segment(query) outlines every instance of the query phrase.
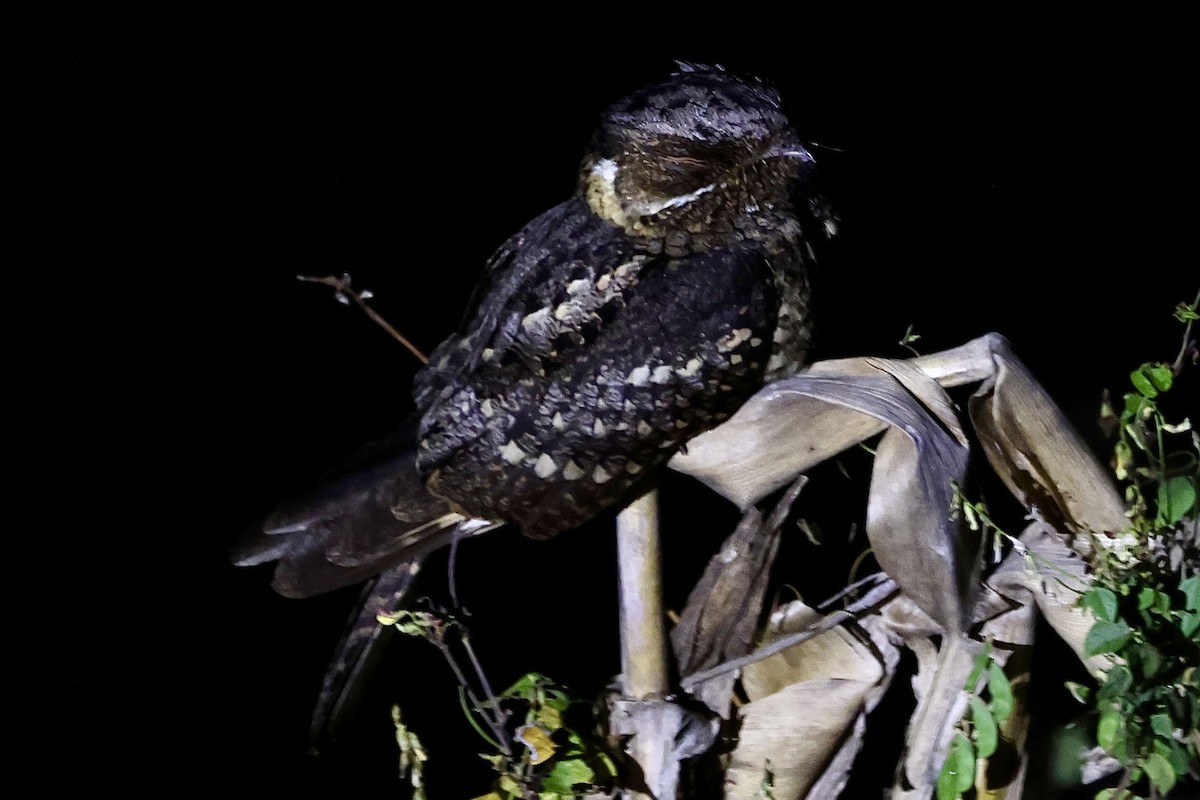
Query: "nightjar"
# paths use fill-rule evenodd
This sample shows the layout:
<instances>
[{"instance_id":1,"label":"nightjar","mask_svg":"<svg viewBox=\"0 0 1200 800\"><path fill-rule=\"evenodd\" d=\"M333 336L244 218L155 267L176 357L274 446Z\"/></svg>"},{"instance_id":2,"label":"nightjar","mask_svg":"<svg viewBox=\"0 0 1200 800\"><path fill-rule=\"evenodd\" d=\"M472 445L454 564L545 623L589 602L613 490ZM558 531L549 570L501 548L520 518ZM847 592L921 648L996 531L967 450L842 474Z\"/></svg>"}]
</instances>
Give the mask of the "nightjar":
<instances>
[{"instance_id":1,"label":"nightjar","mask_svg":"<svg viewBox=\"0 0 1200 800\"><path fill-rule=\"evenodd\" d=\"M551 537L633 497L687 440L719 424L765 384L800 369L811 344L810 236L832 230L834 218L812 186L813 160L784 115L778 93L765 83L709 67L682 65L676 73L615 103L604 112L584 155L574 196L528 223L498 249L485 266L460 330L439 345L414 381L415 413L393 437L368 447L318 489L284 504L236 548L233 559L242 566L277 560L274 587L289 597L316 594L377 576L329 671L314 721L314 735L343 708L381 629L374 616L398 604L427 553L458 536L512 522L531 537Z\"/></svg>"},{"instance_id":2,"label":"nightjar","mask_svg":"<svg viewBox=\"0 0 1200 800\"><path fill-rule=\"evenodd\" d=\"M806 360L811 331L808 241L814 230L832 230L834 218L812 186L813 159L786 118L777 91L759 80L739 77L719 68L685 65L665 80L637 91L606 109L585 152L574 196L531 221L498 249L485 266L459 331L440 344L414 381L415 414L397 435L372 447L316 492L286 504L240 545L234 559L239 565L278 560L275 587L287 595L309 595L352 583L441 546L452 533L512 522L534 538L556 535L631 497L688 439L717 425L767 382L795 373Z\"/></svg>"}]
</instances>

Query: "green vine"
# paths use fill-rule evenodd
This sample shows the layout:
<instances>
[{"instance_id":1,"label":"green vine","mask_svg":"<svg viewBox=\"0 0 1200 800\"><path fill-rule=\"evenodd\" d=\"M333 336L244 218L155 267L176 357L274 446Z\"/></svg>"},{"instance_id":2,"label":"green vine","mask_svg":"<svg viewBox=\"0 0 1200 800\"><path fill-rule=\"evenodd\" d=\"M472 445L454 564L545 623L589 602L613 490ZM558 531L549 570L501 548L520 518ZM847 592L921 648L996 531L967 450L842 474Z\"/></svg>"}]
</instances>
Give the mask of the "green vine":
<instances>
[{"instance_id":1,"label":"green vine","mask_svg":"<svg viewBox=\"0 0 1200 800\"><path fill-rule=\"evenodd\" d=\"M1146 362L1129 375L1133 390L1125 394L1119 415L1107 403L1103 412L1118 433L1111 465L1124 490L1130 524L1126 535L1116 540L1096 540L1095 583L1079 600L1097 618L1085 640L1086 656L1107 656L1113 660L1093 698L1085 687L1072 687L1077 697L1092 702L1097 714L1096 740L1124 769L1118 786L1101 790L1096 800L1138 800L1165 797L1184 777L1200 775L1200 559L1197 498L1200 445L1188 418L1172 424L1160 406L1189 360L1195 360L1195 345L1188 338L1197 316L1195 304L1178 306L1175 316L1187 325L1183 347L1173 364Z\"/></svg>"},{"instance_id":2,"label":"green vine","mask_svg":"<svg viewBox=\"0 0 1200 800\"><path fill-rule=\"evenodd\" d=\"M995 752L1000 742L1000 726L1010 718L1014 708L1013 690L1001 664L995 660L988 650L978 655L974 668L964 687L968 693L968 712L960 721L936 784L936 800L956 800L975 786L980 763L985 763Z\"/></svg>"},{"instance_id":3,"label":"green vine","mask_svg":"<svg viewBox=\"0 0 1200 800\"><path fill-rule=\"evenodd\" d=\"M1180 351L1172 364L1147 362L1129 375L1133 391L1125 394L1119 415L1106 401L1101 420L1117 435L1111 467L1124 490L1129 527L1114 538L1095 537L1094 583L1079 599L1096 619L1085 640L1085 656L1113 659L1097 690L1069 681L1068 688L1078 701L1091 704L1097 715L1096 741L1123 769L1118 785L1098 792L1095 800L1153 800L1167 796L1181 781L1200 775L1200 510L1197 500L1200 477L1200 440L1188 418L1172 423L1161 405L1186 366L1198 357L1191 331L1196 320L1199 295L1193 305L1179 304L1174 316L1186 326ZM985 651L967 683L968 711L960 722L936 785L936 800L956 800L973 791L980 766L996 751L999 727L1011 712L1011 688L1001 666ZM1007 544L1021 550L1023 545L994 522L983 503L971 501L956 484L951 514L991 541L994 560L999 561Z\"/></svg>"}]
</instances>

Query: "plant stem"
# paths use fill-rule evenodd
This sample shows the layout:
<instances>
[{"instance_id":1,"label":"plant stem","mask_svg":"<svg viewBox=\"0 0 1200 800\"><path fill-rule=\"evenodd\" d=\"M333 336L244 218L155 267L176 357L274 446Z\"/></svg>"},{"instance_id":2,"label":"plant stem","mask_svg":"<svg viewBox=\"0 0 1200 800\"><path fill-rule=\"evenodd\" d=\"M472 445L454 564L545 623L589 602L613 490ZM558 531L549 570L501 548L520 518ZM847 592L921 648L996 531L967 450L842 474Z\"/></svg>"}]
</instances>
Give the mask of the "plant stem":
<instances>
[{"instance_id":1,"label":"plant stem","mask_svg":"<svg viewBox=\"0 0 1200 800\"><path fill-rule=\"evenodd\" d=\"M668 689L665 624L662 609L661 558L658 534L657 490L651 490L634 501L618 515L617 522L620 598L620 623L622 638L622 686L625 697L638 700L664 695Z\"/></svg>"},{"instance_id":2,"label":"plant stem","mask_svg":"<svg viewBox=\"0 0 1200 800\"><path fill-rule=\"evenodd\" d=\"M506 731L503 726L503 720L499 716L500 712L493 702L490 714L479 699L447 644L439 639L430 639L436 644L443 654L467 698L478 714L486 723L506 756L512 756L512 748Z\"/></svg>"},{"instance_id":3,"label":"plant stem","mask_svg":"<svg viewBox=\"0 0 1200 800\"><path fill-rule=\"evenodd\" d=\"M639 701L661 700L668 690L667 649L662 597L661 556L659 539L657 489L652 489L635 500L618 514L616 531L619 575L619 615L621 635L622 693L628 700ZM676 778L670 774L669 753L673 744L653 723L654 715L641 714L635 717L635 731L629 745L629 754L641 768L645 785L657 796L663 784L673 785ZM626 797L649 800L649 795L630 792Z\"/></svg>"}]
</instances>

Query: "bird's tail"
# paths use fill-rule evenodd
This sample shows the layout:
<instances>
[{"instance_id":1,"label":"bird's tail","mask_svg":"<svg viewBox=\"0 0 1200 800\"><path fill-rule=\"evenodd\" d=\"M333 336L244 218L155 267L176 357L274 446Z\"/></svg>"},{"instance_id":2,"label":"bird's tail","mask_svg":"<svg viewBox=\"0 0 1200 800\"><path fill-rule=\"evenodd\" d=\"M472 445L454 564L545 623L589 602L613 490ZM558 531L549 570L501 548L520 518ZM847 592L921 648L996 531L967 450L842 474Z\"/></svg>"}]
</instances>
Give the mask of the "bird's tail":
<instances>
[{"instance_id":1,"label":"bird's tail","mask_svg":"<svg viewBox=\"0 0 1200 800\"><path fill-rule=\"evenodd\" d=\"M366 688L383 652L382 644L391 629L380 622L380 617L397 611L402 607L420 569L420 562L414 561L390 569L372 579L364 588L355 612L351 616L326 670L310 725L310 751L316 756L324 744L335 740L347 719L351 717Z\"/></svg>"},{"instance_id":2,"label":"bird's tail","mask_svg":"<svg viewBox=\"0 0 1200 800\"><path fill-rule=\"evenodd\" d=\"M327 670L311 725L314 745L329 740L354 705L382 650L378 646L386 629L377 620L378 616L400 610L426 556L456 539L496 527L492 522L465 517L426 490L416 468L416 416L393 434L360 450L314 489L285 502L237 544L232 555L234 564L244 567L276 561L273 588L286 597L308 597L369 580Z\"/></svg>"},{"instance_id":3,"label":"bird's tail","mask_svg":"<svg viewBox=\"0 0 1200 800\"><path fill-rule=\"evenodd\" d=\"M395 433L363 448L311 490L281 504L265 521L236 544L232 562L243 567L276 561L273 586L284 597L308 597L361 582L400 565L418 560L466 532L477 532L482 524L454 511L445 501L428 493L416 469L416 418L412 417Z\"/></svg>"}]
</instances>

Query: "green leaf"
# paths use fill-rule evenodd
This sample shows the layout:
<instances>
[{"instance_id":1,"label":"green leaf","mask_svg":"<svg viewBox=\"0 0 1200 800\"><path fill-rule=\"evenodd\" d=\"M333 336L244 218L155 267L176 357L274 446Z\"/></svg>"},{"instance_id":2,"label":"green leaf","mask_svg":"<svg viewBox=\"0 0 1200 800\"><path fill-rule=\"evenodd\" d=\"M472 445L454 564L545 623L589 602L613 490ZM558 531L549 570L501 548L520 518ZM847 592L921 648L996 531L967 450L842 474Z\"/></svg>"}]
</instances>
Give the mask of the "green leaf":
<instances>
[{"instance_id":1,"label":"green leaf","mask_svg":"<svg viewBox=\"0 0 1200 800\"><path fill-rule=\"evenodd\" d=\"M501 697L519 698L529 700L533 700L546 679L540 673L530 672L521 677L502 693Z\"/></svg>"},{"instance_id":2,"label":"green leaf","mask_svg":"<svg viewBox=\"0 0 1200 800\"><path fill-rule=\"evenodd\" d=\"M1142 800L1127 789L1107 788L1101 790L1094 795L1094 800Z\"/></svg>"},{"instance_id":3,"label":"green leaf","mask_svg":"<svg viewBox=\"0 0 1200 800\"><path fill-rule=\"evenodd\" d=\"M536 722L552 733L562 728L563 724L561 712L558 709L548 705L543 705L534 712L533 717Z\"/></svg>"},{"instance_id":4,"label":"green leaf","mask_svg":"<svg viewBox=\"0 0 1200 800\"><path fill-rule=\"evenodd\" d=\"M594 777L594 772L587 763L579 759L571 759L558 762L550 773L543 781L543 790L556 792L571 795L575 784L590 784Z\"/></svg>"},{"instance_id":5,"label":"green leaf","mask_svg":"<svg viewBox=\"0 0 1200 800\"><path fill-rule=\"evenodd\" d=\"M1172 739L1167 740L1159 739L1154 741L1154 751L1164 756L1172 766L1177 775L1184 775L1190 770L1188 751L1177 742Z\"/></svg>"},{"instance_id":6,"label":"green leaf","mask_svg":"<svg viewBox=\"0 0 1200 800\"><path fill-rule=\"evenodd\" d=\"M1143 587L1138 593L1137 597L1139 610L1144 610L1152 607L1155 603L1157 592L1153 587Z\"/></svg>"},{"instance_id":7,"label":"green leaf","mask_svg":"<svg viewBox=\"0 0 1200 800\"><path fill-rule=\"evenodd\" d=\"M1160 362L1146 364L1142 366L1142 371L1160 392L1165 392L1170 390L1173 384L1174 376L1169 366Z\"/></svg>"},{"instance_id":8,"label":"green leaf","mask_svg":"<svg viewBox=\"0 0 1200 800\"><path fill-rule=\"evenodd\" d=\"M1160 792L1167 793L1172 789L1176 781L1176 773L1169 761L1161 753L1154 752L1141 761L1141 765L1151 781Z\"/></svg>"},{"instance_id":9,"label":"green leaf","mask_svg":"<svg viewBox=\"0 0 1200 800\"><path fill-rule=\"evenodd\" d=\"M1191 476L1173 476L1158 485L1158 514L1160 522L1168 526L1172 526L1185 517L1195 504L1196 500L1196 488Z\"/></svg>"},{"instance_id":10,"label":"green leaf","mask_svg":"<svg viewBox=\"0 0 1200 800\"><path fill-rule=\"evenodd\" d=\"M948 763L943 768L937 780L936 787L936 800L957 800L961 795L957 788L957 775L950 769Z\"/></svg>"},{"instance_id":11,"label":"green leaf","mask_svg":"<svg viewBox=\"0 0 1200 800\"><path fill-rule=\"evenodd\" d=\"M1091 589L1084 593L1081 601L1085 608L1089 609L1098 620L1112 622L1116 619L1118 601L1115 592L1105 587L1099 586Z\"/></svg>"},{"instance_id":12,"label":"green leaf","mask_svg":"<svg viewBox=\"0 0 1200 800\"><path fill-rule=\"evenodd\" d=\"M1122 415L1123 421L1127 422L1136 419L1146 401L1143 397L1135 394L1126 394L1124 408Z\"/></svg>"},{"instance_id":13,"label":"green leaf","mask_svg":"<svg viewBox=\"0 0 1200 800\"><path fill-rule=\"evenodd\" d=\"M1151 728L1157 734L1168 739L1172 737L1173 730L1173 726L1171 718L1168 714L1161 713L1151 716Z\"/></svg>"},{"instance_id":14,"label":"green leaf","mask_svg":"<svg viewBox=\"0 0 1200 800\"><path fill-rule=\"evenodd\" d=\"M1195 304L1190 305L1180 301L1177 305L1173 312L1174 318L1180 322L1194 321L1200 318L1200 313L1197 312L1197 308Z\"/></svg>"},{"instance_id":15,"label":"green leaf","mask_svg":"<svg viewBox=\"0 0 1200 800\"><path fill-rule=\"evenodd\" d=\"M988 667L988 687L991 699L990 706L995 719L999 722L1007 720L1013 711L1013 695L1011 685L999 664L993 661Z\"/></svg>"},{"instance_id":16,"label":"green leaf","mask_svg":"<svg viewBox=\"0 0 1200 800\"><path fill-rule=\"evenodd\" d=\"M1098 700L1111 700L1118 699L1130 689L1133 679L1130 669L1123 665L1116 665L1108 671L1098 693Z\"/></svg>"},{"instance_id":17,"label":"green leaf","mask_svg":"<svg viewBox=\"0 0 1200 800\"><path fill-rule=\"evenodd\" d=\"M1085 655L1089 657L1105 653L1116 652L1122 649L1128 642L1131 636L1131 628L1122 620L1114 622L1099 621L1090 629L1085 639Z\"/></svg>"},{"instance_id":18,"label":"green leaf","mask_svg":"<svg viewBox=\"0 0 1200 800\"><path fill-rule=\"evenodd\" d=\"M976 695L969 698L971 713L971 718L974 728L974 737L978 758L988 758L995 752L998 741L998 730L996 721L986 703Z\"/></svg>"},{"instance_id":19,"label":"green leaf","mask_svg":"<svg viewBox=\"0 0 1200 800\"><path fill-rule=\"evenodd\" d=\"M958 794L968 791L974 785L976 756L974 748L969 739L959 731L955 736L950 746L946 761L943 767L943 775L950 773L954 778L954 786Z\"/></svg>"},{"instance_id":20,"label":"green leaf","mask_svg":"<svg viewBox=\"0 0 1200 800\"><path fill-rule=\"evenodd\" d=\"M1133 685L1133 672L1123 664L1118 664L1104 675L1104 688L1110 694L1116 694L1119 696L1129 691L1129 687Z\"/></svg>"},{"instance_id":21,"label":"green leaf","mask_svg":"<svg viewBox=\"0 0 1200 800\"><path fill-rule=\"evenodd\" d=\"M1091 693L1091 687L1074 681L1065 681L1065 686L1075 700L1082 704L1087 704Z\"/></svg>"},{"instance_id":22,"label":"green leaf","mask_svg":"<svg viewBox=\"0 0 1200 800\"><path fill-rule=\"evenodd\" d=\"M1156 595L1155 611L1163 616L1169 617L1172 604L1171 597L1168 593L1159 590Z\"/></svg>"},{"instance_id":23,"label":"green leaf","mask_svg":"<svg viewBox=\"0 0 1200 800\"><path fill-rule=\"evenodd\" d=\"M544 693L543 705L560 712L565 711L574 701L568 693L557 689L546 689Z\"/></svg>"},{"instance_id":24,"label":"green leaf","mask_svg":"<svg viewBox=\"0 0 1200 800\"><path fill-rule=\"evenodd\" d=\"M1184 612L1181 616L1180 628L1185 637L1192 637L1200 627L1200 611Z\"/></svg>"},{"instance_id":25,"label":"green leaf","mask_svg":"<svg viewBox=\"0 0 1200 800\"><path fill-rule=\"evenodd\" d=\"M1113 753L1119 743L1123 742L1125 735L1124 719L1120 711L1115 708L1109 708L1101 713L1097 728L1097 743L1109 753Z\"/></svg>"},{"instance_id":26,"label":"green leaf","mask_svg":"<svg viewBox=\"0 0 1200 800\"><path fill-rule=\"evenodd\" d=\"M1147 678L1154 677L1161 669L1164 659L1160 651L1153 645L1148 642L1137 645L1138 657L1141 667L1142 675Z\"/></svg>"},{"instance_id":27,"label":"green leaf","mask_svg":"<svg viewBox=\"0 0 1200 800\"><path fill-rule=\"evenodd\" d=\"M1143 452L1149 452L1147 433L1143 424L1140 422L1128 424L1123 428L1130 442ZM1149 400L1146 405L1149 407Z\"/></svg>"},{"instance_id":28,"label":"green leaf","mask_svg":"<svg viewBox=\"0 0 1200 800\"><path fill-rule=\"evenodd\" d=\"M1166 365L1161 363L1143 365L1142 370L1157 389L1162 392L1170 390L1173 383L1173 375L1170 368Z\"/></svg>"},{"instance_id":29,"label":"green leaf","mask_svg":"<svg viewBox=\"0 0 1200 800\"><path fill-rule=\"evenodd\" d=\"M1185 594L1185 606L1186 610L1193 611L1200 610L1200 575L1194 575L1180 582L1179 589Z\"/></svg>"},{"instance_id":30,"label":"green leaf","mask_svg":"<svg viewBox=\"0 0 1200 800\"><path fill-rule=\"evenodd\" d=\"M1148 375L1143 371L1144 367L1134 371L1130 375L1130 379L1135 389L1144 397L1153 399L1157 396L1159 392Z\"/></svg>"},{"instance_id":31,"label":"green leaf","mask_svg":"<svg viewBox=\"0 0 1200 800\"><path fill-rule=\"evenodd\" d=\"M964 686L965 691L972 693L976 691L976 686L980 678L992 660L988 652L985 651L978 654L975 658L974 665L970 674Z\"/></svg>"}]
</instances>

